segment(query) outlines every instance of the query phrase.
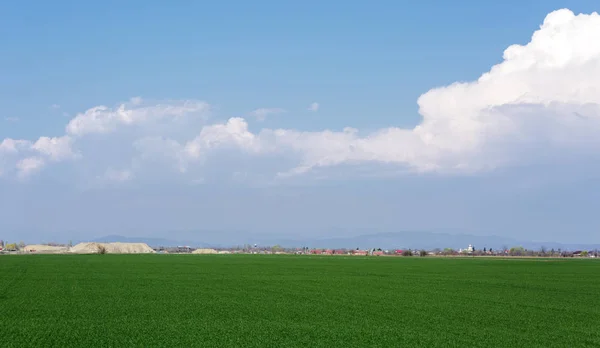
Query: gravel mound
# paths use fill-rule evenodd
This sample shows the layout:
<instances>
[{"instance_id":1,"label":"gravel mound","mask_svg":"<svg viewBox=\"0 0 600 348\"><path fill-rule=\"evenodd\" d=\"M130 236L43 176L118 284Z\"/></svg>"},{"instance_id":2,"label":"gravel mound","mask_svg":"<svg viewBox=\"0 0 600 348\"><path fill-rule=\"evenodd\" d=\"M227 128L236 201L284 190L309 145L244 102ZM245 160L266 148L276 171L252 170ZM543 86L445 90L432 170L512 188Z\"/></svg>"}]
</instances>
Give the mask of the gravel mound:
<instances>
[{"instance_id":1,"label":"gravel mound","mask_svg":"<svg viewBox=\"0 0 600 348\"><path fill-rule=\"evenodd\" d=\"M217 250L213 249L197 249L192 252L194 254L216 254L218 253Z\"/></svg>"},{"instance_id":2,"label":"gravel mound","mask_svg":"<svg viewBox=\"0 0 600 348\"><path fill-rule=\"evenodd\" d=\"M99 253L102 248L104 248L108 254L129 254L152 253L156 252L145 243L122 243L118 242L112 243L105 243L85 242L76 245L71 248L68 252L79 254L88 254Z\"/></svg>"},{"instance_id":3,"label":"gravel mound","mask_svg":"<svg viewBox=\"0 0 600 348\"><path fill-rule=\"evenodd\" d=\"M29 245L25 246L23 250L26 252L35 253L46 253L44 254L53 253L65 253L68 251L68 247L42 245L32 244L34 245Z\"/></svg>"}]
</instances>

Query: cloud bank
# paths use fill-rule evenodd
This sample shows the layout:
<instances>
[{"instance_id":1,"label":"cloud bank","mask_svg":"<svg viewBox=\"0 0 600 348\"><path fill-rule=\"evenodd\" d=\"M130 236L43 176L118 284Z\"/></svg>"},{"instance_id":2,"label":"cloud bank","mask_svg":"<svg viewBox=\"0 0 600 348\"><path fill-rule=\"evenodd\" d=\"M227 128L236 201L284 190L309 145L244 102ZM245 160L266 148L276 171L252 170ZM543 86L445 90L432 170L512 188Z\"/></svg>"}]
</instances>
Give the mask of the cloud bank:
<instances>
[{"instance_id":1,"label":"cloud bank","mask_svg":"<svg viewBox=\"0 0 600 348\"><path fill-rule=\"evenodd\" d=\"M492 67L475 81L461 82L432 89L419 97L418 104L422 122L412 129L391 126L366 135L351 127L338 131L327 130L312 132L290 129L261 129L251 132L247 119L234 117L222 122L211 120L209 103L193 100L153 103L136 98L115 107L97 106L78 114L66 125L64 134L54 137L43 136L34 141L7 138L0 142L0 173L25 178L53 163L70 162L73 166L95 160L101 150L106 147L106 165L98 175L109 180L124 182L137 178L136 170L147 170L152 162L159 170L168 167L181 174L205 164L208 158L223 154L241 156L248 159L285 159L272 175L297 175L317 169L342 165L365 165L380 164L393 165L419 172L458 173L472 173L551 159L559 163L562 158L585 157L600 151L600 17L597 13L576 15L568 9L551 12L526 45L513 45L505 49L502 62ZM257 109L251 114L259 121L284 109ZM109 163L112 155L119 156L121 163ZM86 150L86 143L94 142L93 151ZM318 111L318 103L313 103L308 109ZM118 149L107 149L115 143L120 144Z\"/></svg>"}]
</instances>

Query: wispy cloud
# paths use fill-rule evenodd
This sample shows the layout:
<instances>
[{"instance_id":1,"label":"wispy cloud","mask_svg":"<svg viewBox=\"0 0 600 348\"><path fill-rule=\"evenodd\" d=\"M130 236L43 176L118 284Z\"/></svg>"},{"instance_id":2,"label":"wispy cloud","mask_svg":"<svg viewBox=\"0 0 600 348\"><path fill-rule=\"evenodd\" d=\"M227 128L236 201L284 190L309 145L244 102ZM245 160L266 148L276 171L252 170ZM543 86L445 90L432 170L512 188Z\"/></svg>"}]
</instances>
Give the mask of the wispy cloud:
<instances>
[{"instance_id":1,"label":"wispy cloud","mask_svg":"<svg viewBox=\"0 0 600 348\"><path fill-rule=\"evenodd\" d=\"M53 104L49 107L52 109L59 109L62 107L58 104Z\"/></svg>"},{"instance_id":2,"label":"wispy cloud","mask_svg":"<svg viewBox=\"0 0 600 348\"><path fill-rule=\"evenodd\" d=\"M270 115L278 114L286 112L286 110L279 108L260 108L251 112L251 115L255 117L258 121L263 121Z\"/></svg>"},{"instance_id":3,"label":"wispy cloud","mask_svg":"<svg viewBox=\"0 0 600 348\"><path fill-rule=\"evenodd\" d=\"M310 104L308 108L309 111L314 112L318 111L320 107L319 103L315 102L314 102Z\"/></svg>"},{"instance_id":4,"label":"wispy cloud","mask_svg":"<svg viewBox=\"0 0 600 348\"><path fill-rule=\"evenodd\" d=\"M17 117L4 117L4 120L8 122L18 122L19 120L19 118Z\"/></svg>"}]
</instances>

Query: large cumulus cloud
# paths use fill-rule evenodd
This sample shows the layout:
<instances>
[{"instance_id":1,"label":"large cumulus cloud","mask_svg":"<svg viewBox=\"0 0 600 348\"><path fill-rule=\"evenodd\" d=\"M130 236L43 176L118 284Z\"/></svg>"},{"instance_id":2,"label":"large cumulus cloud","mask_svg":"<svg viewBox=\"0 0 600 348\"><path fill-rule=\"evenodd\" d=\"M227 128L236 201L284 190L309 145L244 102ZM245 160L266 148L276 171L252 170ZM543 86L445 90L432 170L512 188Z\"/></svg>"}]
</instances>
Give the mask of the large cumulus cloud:
<instances>
[{"instance_id":1,"label":"large cumulus cloud","mask_svg":"<svg viewBox=\"0 0 600 348\"><path fill-rule=\"evenodd\" d=\"M263 129L252 133L245 118L234 117L222 122L212 122L207 116L211 106L201 101L173 101L149 103L137 98L114 108L98 106L79 114L67 124L65 134L54 137L42 137L35 141L4 139L0 144L0 173L13 172L23 177L40 170L49 163L69 161L76 163L101 155L102 142L115 141L111 134L120 134L120 156L129 159L118 164L119 170L107 159L104 177L118 181L125 181L136 177L135 170L148 170L148 163L173 169L172 175L177 175L206 164L211 155L236 153L254 159L262 157L287 159L276 172L286 175L302 174L315 169L348 164L356 165L391 164L421 172L470 173L554 158L559 163L562 157L587 156L600 150L600 17L597 13L576 15L567 9L549 13L528 44L510 46L504 51L503 61L481 75L476 81L460 82L430 90L417 99L422 122L412 129L389 127L367 135L352 127L337 131L306 132L290 129ZM97 145L85 147L86 142L93 141ZM201 122L187 122L190 118Z\"/></svg>"}]
</instances>

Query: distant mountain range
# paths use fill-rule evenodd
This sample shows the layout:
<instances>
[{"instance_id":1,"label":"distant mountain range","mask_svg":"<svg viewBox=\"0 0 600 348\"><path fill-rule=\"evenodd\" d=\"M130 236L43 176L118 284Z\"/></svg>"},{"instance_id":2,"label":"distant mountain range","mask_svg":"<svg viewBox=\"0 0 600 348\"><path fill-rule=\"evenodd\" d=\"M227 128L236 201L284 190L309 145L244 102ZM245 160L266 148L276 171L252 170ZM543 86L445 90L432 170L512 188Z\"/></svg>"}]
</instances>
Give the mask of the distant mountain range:
<instances>
[{"instance_id":1,"label":"distant mountain range","mask_svg":"<svg viewBox=\"0 0 600 348\"><path fill-rule=\"evenodd\" d=\"M542 246L548 249L577 250L589 250L600 249L600 244L568 244L552 242L521 241L511 238L496 236L478 236L474 235L426 232L391 232L387 233L368 234L350 237L325 238L287 239L274 236L239 234L234 235L222 233L217 236L212 233L208 234L197 234L198 238L203 237L206 241L194 240L180 240L146 237L128 237L116 235L110 235L92 240L98 242L111 242L146 243L152 247L165 246L226 247L241 246L245 244L257 244L261 246L279 245L285 247L336 248L346 248L351 249L364 248L401 249L409 248L416 249L452 248L456 249L465 248L470 244L477 249L489 248L498 249L505 247L521 246L528 249L539 250Z\"/></svg>"}]
</instances>

